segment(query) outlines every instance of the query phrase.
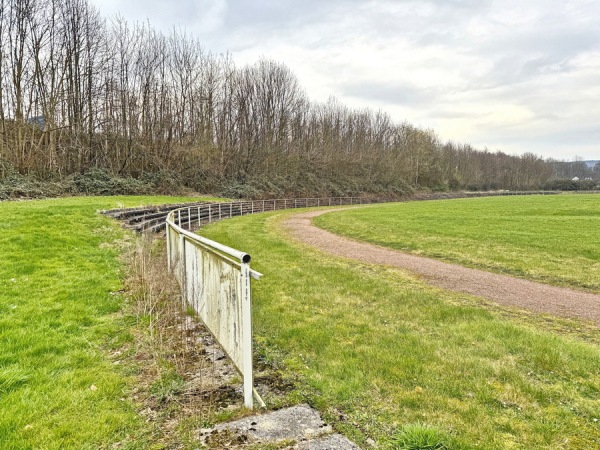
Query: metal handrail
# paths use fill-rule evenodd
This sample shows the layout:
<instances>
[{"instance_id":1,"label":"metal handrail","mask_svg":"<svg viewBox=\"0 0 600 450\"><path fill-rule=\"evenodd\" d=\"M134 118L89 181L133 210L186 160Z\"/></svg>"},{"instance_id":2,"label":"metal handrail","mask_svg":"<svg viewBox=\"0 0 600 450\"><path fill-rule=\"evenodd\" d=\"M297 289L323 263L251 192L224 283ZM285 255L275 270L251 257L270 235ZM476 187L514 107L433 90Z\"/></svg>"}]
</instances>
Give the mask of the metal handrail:
<instances>
[{"instance_id":1,"label":"metal handrail","mask_svg":"<svg viewBox=\"0 0 600 450\"><path fill-rule=\"evenodd\" d=\"M226 202L207 203L200 205L192 205L173 210L167 216L167 222L171 225L190 230L195 226L199 228L204 224L224 219L251 214L290 209L311 207L344 206L385 202L386 200L356 197L313 197L307 198L260 200L245 200ZM232 256L236 257L236 249L223 250Z\"/></svg>"}]
</instances>

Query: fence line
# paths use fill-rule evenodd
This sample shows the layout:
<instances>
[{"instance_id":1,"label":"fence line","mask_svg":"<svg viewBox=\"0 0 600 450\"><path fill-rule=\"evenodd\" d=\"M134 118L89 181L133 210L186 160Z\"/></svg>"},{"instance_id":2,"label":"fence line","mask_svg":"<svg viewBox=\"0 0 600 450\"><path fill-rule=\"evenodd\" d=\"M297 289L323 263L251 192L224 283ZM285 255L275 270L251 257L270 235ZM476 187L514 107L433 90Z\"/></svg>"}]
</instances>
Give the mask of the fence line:
<instances>
[{"instance_id":1,"label":"fence line","mask_svg":"<svg viewBox=\"0 0 600 450\"><path fill-rule=\"evenodd\" d=\"M264 407L264 402L253 387L252 358L252 329L251 278L258 279L263 275L252 270L249 265L251 258L248 254L195 234L191 230L212 222L243 215L294 208L369 204L386 202L386 200L360 197L327 197L323 198L311 198L256 200L193 204L170 211L166 218L167 261L169 271L173 272L180 283L183 300L187 306L191 306L220 344L242 376L243 380L244 403L246 407L253 408L253 397ZM500 192L491 194L497 196L509 195L556 194L556 192ZM463 197L474 197L482 195L465 193Z\"/></svg>"},{"instance_id":2,"label":"fence line","mask_svg":"<svg viewBox=\"0 0 600 450\"><path fill-rule=\"evenodd\" d=\"M315 197L311 198L278 199L264 200L241 200L237 201L196 204L174 210L178 226L190 230L198 228L205 224L220 220L244 215L288 209L312 207L357 205L393 202L400 201L396 199L389 200L380 198L358 197ZM499 192L450 194L427 194L406 199L410 200L432 200L450 198L463 198L491 196L540 195L555 195L560 192L554 191L505 191Z\"/></svg>"},{"instance_id":3,"label":"fence line","mask_svg":"<svg viewBox=\"0 0 600 450\"><path fill-rule=\"evenodd\" d=\"M172 222L183 229L191 230L195 228L199 228L204 224L220 220L245 215L287 209L312 207L327 206L339 206L377 203L382 202L371 199L367 199L356 197L332 197L328 198L312 198L290 199L259 200L207 203L203 205L195 205L177 209L171 212L169 217L172 217Z\"/></svg>"}]
</instances>

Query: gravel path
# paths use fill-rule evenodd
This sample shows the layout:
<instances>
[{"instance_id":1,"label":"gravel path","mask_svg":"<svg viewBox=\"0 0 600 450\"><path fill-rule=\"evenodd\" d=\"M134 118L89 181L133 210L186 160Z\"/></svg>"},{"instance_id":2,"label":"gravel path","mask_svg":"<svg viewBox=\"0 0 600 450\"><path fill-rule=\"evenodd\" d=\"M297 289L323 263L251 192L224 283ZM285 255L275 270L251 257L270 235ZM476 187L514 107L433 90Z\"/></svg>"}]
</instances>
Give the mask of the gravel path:
<instances>
[{"instance_id":1,"label":"gravel path","mask_svg":"<svg viewBox=\"0 0 600 450\"><path fill-rule=\"evenodd\" d=\"M339 236L319 228L312 224L312 218L334 210L320 210L296 214L285 221L284 226L295 239L320 249L333 255L357 260L368 263L383 264L408 270L419 275L434 286L486 298L499 304L528 309L532 311L566 317L593 321L596 325L600 325L600 295L572 290L567 288L556 287L513 277L464 267L427 258L408 254Z\"/></svg>"}]
</instances>

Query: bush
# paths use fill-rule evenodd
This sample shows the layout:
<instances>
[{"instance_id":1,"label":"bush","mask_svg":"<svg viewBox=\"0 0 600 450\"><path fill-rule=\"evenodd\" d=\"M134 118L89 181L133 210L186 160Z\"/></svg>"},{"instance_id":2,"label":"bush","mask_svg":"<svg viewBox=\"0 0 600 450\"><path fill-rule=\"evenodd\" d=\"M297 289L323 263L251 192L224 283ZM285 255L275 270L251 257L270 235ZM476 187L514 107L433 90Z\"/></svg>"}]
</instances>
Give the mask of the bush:
<instances>
[{"instance_id":1,"label":"bush","mask_svg":"<svg viewBox=\"0 0 600 450\"><path fill-rule=\"evenodd\" d=\"M32 176L25 176L18 173L10 164L2 165L0 161L0 201L15 198L41 198L58 197L70 195L97 195L101 196L116 195L179 194L183 192L181 176L171 172L145 173L141 178L123 177L114 176L105 170L97 169L92 169L84 173L69 177L56 181L42 181Z\"/></svg>"},{"instance_id":2,"label":"bush","mask_svg":"<svg viewBox=\"0 0 600 450\"><path fill-rule=\"evenodd\" d=\"M4 171L4 177L0 181L0 200L4 200L16 198L40 198L57 197L72 194L74 193L74 186L71 180L66 180L55 182L39 181L31 177L24 176L13 170Z\"/></svg>"},{"instance_id":3,"label":"bush","mask_svg":"<svg viewBox=\"0 0 600 450\"><path fill-rule=\"evenodd\" d=\"M592 180L583 180L561 179L554 179L546 183L543 187L544 190L574 191L585 190L593 190L599 188L599 182Z\"/></svg>"},{"instance_id":4,"label":"bush","mask_svg":"<svg viewBox=\"0 0 600 450\"><path fill-rule=\"evenodd\" d=\"M99 169L92 169L84 173L76 176L72 179L79 193L89 195L139 195L152 192L150 186L142 181L132 178L127 178L113 177L103 170Z\"/></svg>"},{"instance_id":5,"label":"bush","mask_svg":"<svg viewBox=\"0 0 600 450\"><path fill-rule=\"evenodd\" d=\"M152 193L167 195L181 192L183 183L182 178L178 173L170 171L161 171L159 172L147 172L142 175L141 180L143 184L151 186Z\"/></svg>"},{"instance_id":6,"label":"bush","mask_svg":"<svg viewBox=\"0 0 600 450\"><path fill-rule=\"evenodd\" d=\"M260 191L250 184L233 180L232 181L224 183L219 191L222 196L233 199L246 198L250 199L259 198L261 193Z\"/></svg>"}]
</instances>

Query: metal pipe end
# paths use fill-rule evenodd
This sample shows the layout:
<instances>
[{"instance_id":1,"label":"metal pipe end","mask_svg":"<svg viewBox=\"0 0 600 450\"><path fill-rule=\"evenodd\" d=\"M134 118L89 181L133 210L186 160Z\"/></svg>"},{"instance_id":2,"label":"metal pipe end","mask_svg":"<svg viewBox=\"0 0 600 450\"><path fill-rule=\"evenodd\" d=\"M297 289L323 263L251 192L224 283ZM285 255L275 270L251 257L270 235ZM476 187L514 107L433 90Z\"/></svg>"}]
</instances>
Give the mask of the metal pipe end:
<instances>
[{"instance_id":1,"label":"metal pipe end","mask_svg":"<svg viewBox=\"0 0 600 450\"><path fill-rule=\"evenodd\" d=\"M248 254L244 254L241 259L242 262L245 263L249 263L251 260L251 256Z\"/></svg>"}]
</instances>

